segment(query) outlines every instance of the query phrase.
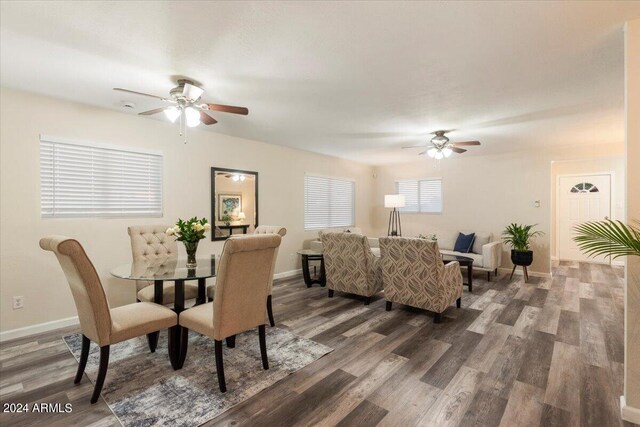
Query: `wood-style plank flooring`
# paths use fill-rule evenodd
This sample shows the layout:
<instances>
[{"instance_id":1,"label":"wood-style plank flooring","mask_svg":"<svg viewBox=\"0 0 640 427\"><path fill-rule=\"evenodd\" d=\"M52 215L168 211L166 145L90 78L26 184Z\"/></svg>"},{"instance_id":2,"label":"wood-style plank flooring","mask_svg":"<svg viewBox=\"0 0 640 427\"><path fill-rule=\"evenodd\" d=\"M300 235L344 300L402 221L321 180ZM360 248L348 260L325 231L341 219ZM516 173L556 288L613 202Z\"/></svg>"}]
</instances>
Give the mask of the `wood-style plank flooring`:
<instances>
[{"instance_id":1,"label":"wood-style plank flooring","mask_svg":"<svg viewBox=\"0 0 640 427\"><path fill-rule=\"evenodd\" d=\"M394 304L392 312L385 312L382 294L368 307L357 298L338 293L330 300L324 287L305 288L300 277L277 281L274 288L274 308L277 325L335 348L333 352L210 421L207 425L290 426L294 425L387 426L630 426L620 420L619 403L623 381L623 269L590 264L562 263L554 268L553 279L515 277L511 282L505 274L487 283L482 274L475 277L473 293L464 292L461 309L449 308L441 325L432 323L432 314ZM72 414L0 414L0 425L59 425L106 426L119 424L103 401L89 405L92 384L85 379L78 387L72 384L77 364L59 337L76 329L70 328L1 344L0 349L0 402L74 403Z\"/></svg>"}]
</instances>

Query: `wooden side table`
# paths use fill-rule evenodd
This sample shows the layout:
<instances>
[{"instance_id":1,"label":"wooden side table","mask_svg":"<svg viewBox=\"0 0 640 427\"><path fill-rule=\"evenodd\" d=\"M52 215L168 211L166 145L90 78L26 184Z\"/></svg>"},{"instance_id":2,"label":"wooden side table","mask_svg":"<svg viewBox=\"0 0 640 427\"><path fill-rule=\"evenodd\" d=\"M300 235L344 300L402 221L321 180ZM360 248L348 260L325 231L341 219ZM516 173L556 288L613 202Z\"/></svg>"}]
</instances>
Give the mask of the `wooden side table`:
<instances>
[{"instance_id":1,"label":"wooden side table","mask_svg":"<svg viewBox=\"0 0 640 427\"><path fill-rule=\"evenodd\" d=\"M323 288L326 284L326 279L325 274L324 261L322 252L319 252L308 249L296 251L301 257L302 266L304 281L307 287L310 288L314 284L320 284ZM320 272L319 276L315 275L312 277L310 273L309 262L311 261L320 261Z\"/></svg>"}]
</instances>

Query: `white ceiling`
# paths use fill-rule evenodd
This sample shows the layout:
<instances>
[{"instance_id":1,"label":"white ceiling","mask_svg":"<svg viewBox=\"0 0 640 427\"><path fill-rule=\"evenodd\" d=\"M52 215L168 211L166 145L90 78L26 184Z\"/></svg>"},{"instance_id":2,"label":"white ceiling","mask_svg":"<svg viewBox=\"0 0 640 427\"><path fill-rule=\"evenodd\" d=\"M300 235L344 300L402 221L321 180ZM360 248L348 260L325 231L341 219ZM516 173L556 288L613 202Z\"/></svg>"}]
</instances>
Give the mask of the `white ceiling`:
<instances>
[{"instance_id":1,"label":"white ceiling","mask_svg":"<svg viewBox=\"0 0 640 427\"><path fill-rule=\"evenodd\" d=\"M111 91L114 86L166 96L178 76L188 76L204 85L206 101L249 107L249 117L220 113L213 114L220 122L207 130L372 163L383 163L416 159L416 151L399 148L428 140L428 133L438 129L457 129L449 135L452 140L480 139L482 147L473 147L464 156L552 145L610 143L623 141L623 22L640 16L640 2L301 2L90 2L16 2L1 3L1 85L118 110L123 99L137 103L136 112L162 106L155 100Z\"/></svg>"}]
</instances>

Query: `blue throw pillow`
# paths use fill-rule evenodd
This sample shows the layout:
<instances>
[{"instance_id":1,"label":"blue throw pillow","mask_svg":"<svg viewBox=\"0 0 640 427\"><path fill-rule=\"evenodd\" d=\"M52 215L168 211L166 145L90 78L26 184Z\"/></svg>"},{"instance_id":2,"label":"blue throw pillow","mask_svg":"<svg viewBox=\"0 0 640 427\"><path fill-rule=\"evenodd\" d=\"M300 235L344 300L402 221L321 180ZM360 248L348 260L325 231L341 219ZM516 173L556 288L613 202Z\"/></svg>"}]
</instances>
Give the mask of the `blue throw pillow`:
<instances>
[{"instance_id":1,"label":"blue throw pillow","mask_svg":"<svg viewBox=\"0 0 640 427\"><path fill-rule=\"evenodd\" d=\"M475 233L473 233L466 235L459 233L454 248L455 252L465 253L469 253L471 251L475 237Z\"/></svg>"}]
</instances>

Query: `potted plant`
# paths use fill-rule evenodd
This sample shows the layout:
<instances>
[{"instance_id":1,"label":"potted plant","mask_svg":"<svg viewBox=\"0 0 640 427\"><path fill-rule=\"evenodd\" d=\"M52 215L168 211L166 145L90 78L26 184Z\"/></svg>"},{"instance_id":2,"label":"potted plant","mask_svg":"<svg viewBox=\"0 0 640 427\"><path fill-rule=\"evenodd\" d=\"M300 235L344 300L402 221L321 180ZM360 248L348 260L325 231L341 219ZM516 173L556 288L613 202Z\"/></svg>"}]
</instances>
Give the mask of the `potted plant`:
<instances>
[{"instance_id":1,"label":"potted plant","mask_svg":"<svg viewBox=\"0 0 640 427\"><path fill-rule=\"evenodd\" d=\"M205 232L211 231L211 227L206 218L198 219L196 216L186 221L179 219L174 227L167 229L165 233L170 236L175 235L177 241L181 241L184 243L187 254L187 259L186 268L193 268L197 267L196 257L196 253L199 241L205 238Z\"/></svg>"},{"instance_id":2,"label":"potted plant","mask_svg":"<svg viewBox=\"0 0 640 427\"><path fill-rule=\"evenodd\" d=\"M605 221L589 222L578 225L574 227L576 234L574 238L579 248L589 256L596 256L603 255L612 257L614 259L624 256L640 256L640 225L640 221L636 220L634 221L638 226L627 225L620 221L606 220Z\"/></svg>"},{"instance_id":3,"label":"potted plant","mask_svg":"<svg viewBox=\"0 0 640 427\"><path fill-rule=\"evenodd\" d=\"M225 223L225 225L229 226L233 218L228 214L224 214L224 215L220 217L220 220Z\"/></svg>"},{"instance_id":4,"label":"potted plant","mask_svg":"<svg viewBox=\"0 0 640 427\"><path fill-rule=\"evenodd\" d=\"M531 265L533 261L533 251L530 250L530 243L531 239L544 234L542 231L533 231L533 228L538 224L530 225L523 225L512 223L503 231L503 242L512 246L511 255L511 260L515 266L516 265L526 267Z\"/></svg>"}]
</instances>

